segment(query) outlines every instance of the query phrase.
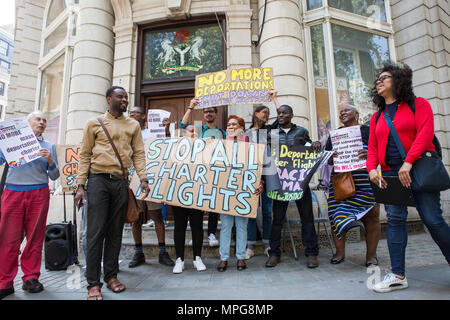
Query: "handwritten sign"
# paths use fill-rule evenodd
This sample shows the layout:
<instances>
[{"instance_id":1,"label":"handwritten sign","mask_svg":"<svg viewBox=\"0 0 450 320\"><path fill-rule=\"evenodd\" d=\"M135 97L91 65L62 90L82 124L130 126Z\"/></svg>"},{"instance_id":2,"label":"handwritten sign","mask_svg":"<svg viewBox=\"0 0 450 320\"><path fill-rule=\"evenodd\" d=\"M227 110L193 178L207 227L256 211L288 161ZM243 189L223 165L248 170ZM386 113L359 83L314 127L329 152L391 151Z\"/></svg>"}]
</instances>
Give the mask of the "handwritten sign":
<instances>
[{"instance_id":1,"label":"handwritten sign","mask_svg":"<svg viewBox=\"0 0 450 320\"><path fill-rule=\"evenodd\" d=\"M255 195L255 189L260 186L263 160L264 145L226 140L211 139L167 138L165 139L150 139L145 142L147 175L149 182L150 193L145 200L159 203L163 202L172 205L225 214L255 218L257 211L259 197ZM138 199L142 199L139 178L134 174L130 186Z\"/></svg>"},{"instance_id":2,"label":"handwritten sign","mask_svg":"<svg viewBox=\"0 0 450 320\"><path fill-rule=\"evenodd\" d=\"M202 74L196 76L195 87L195 95L199 100L198 108L235 104L258 104L266 102L271 102L267 92L274 87L273 82L273 72L272 68L244 68L240 69L229 69L213 73Z\"/></svg>"},{"instance_id":3,"label":"handwritten sign","mask_svg":"<svg viewBox=\"0 0 450 320\"><path fill-rule=\"evenodd\" d=\"M337 151L338 157L334 157L334 168L335 172L347 172L367 167L366 166L366 160L358 158L358 151L363 149L363 144L361 134L360 126L353 126L351 127L346 127L331 131L330 134L333 150L333 151Z\"/></svg>"},{"instance_id":4,"label":"handwritten sign","mask_svg":"<svg viewBox=\"0 0 450 320\"><path fill-rule=\"evenodd\" d=\"M278 178L281 185L281 189L268 192L268 197L275 200L284 201L297 200L301 199L303 195L303 191L307 186L316 170L325 162L324 158L329 158L333 152L322 151L320 152L313 152L311 147L307 147L300 145L289 146L285 145L280 145L280 151L278 154L277 150L272 150L272 157L274 157L274 161L277 168L278 175L272 176L270 178L274 179Z\"/></svg>"},{"instance_id":5,"label":"handwritten sign","mask_svg":"<svg viewBox=\"0 0 450 320\"><path fill-rule=\"evenodd\" d=\"M30 126L26 118L18 118L16 119L8 120L0 122L0 147L4 155L9 167L17 167L30 162L40 157L38 154L41 147Z\"/></svg>"},{"instance_id":6,"label":"handwritten sign","mask_svg":"<svg viewBox=\"0 0 450 320\"><path fill-rule=\"evenodd\" d=\"M76 182L77 180L78 168L79 156L81 147L78 145L57 145L56 148L57 156L59 164L60 175L62 190L64 192L71 192L76 190L77 186Z\"/></svg>"},{"instance_id":7,"label":"handwritten sign","mask_svg":"<svg viewBox=\"0 0 450 320\"><path fill-rule=\"evenodd\" d=\"M147 122L147 126L149 133L149 137L154 138L165 137L166 135L166 131L164 126L162 123L165 118L169 118L171 113L167 111L158 109L149 109L148 112Z\"/></svg>"}]
</instances>

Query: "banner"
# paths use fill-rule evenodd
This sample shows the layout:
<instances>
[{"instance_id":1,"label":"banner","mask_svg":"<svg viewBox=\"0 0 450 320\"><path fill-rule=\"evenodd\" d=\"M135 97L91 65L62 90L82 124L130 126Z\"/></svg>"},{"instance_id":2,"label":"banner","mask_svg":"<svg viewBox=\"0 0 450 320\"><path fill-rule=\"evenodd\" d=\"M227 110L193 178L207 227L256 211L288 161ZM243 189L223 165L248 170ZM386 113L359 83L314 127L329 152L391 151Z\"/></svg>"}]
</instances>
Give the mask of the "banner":
<instances>
[{"instance_id":1,"label":"banner","mask_svg":"<svg viewBox=\"0 0 450 320\"><path fill-rule=\"evenodd\" d=\"M281 185L281 189L268 192L268 197L276 200L283 201L298 200L302 198L303 194L303 190L309 183L313 175L320 166L324 164L333 153L328 151L314 152L312 151L312 147L306 147L302 145L296 145L289 147L286 145L281 145L279 155L276 149L271 151L277 168L278 175L272 176L270 178L278 179Z\"/></svg>"},{"instance_id":2,"label":"banner","mask_svg":"<svg viewBox=\"0 0 450 320\"><path fill-rule=\"evenodd\" d=\"M57 145L56 148L60 174L60 179L63 192L69 192L76 191L77 187L76 181L77 183L78 165L81 146L77 145Z\"/></svg>"},{"instance_id":3,"label":"banner","mask_svg":"<svg viewBox=\"0 0 450 320\"><path fill-rule=\"evenodd\" d=\"M363 149L362 137L361 136L360 126L353 126L351 127L346 127L331 131L330 134L333 150L337 152L338 156L334 158L334 168L335 172L346 172L364 168L366 167L366 160L358 158L358 151Z\"/></svg>"},{"instance_id":4,"label":"banner","mask_svg":"<svg viewBox=\"0 0 450 320\"><path fill-rule=\"evenodd\" d=\"M263 160L264 145L244 142L234 142L230 140L211 139L167 138L165 139L150 139L145 142L146 158L146 167L149 183L150 193L145 200L177 206L193 208L210 212L255 218L257 211L259 197L255 195L255 189L260 186ZM138 176L134 173L130 186L138 199L143 199Z\"/></svg>"},{"instance_id":5,"label":"banner","mask_svg":"<svg viewBox=\"0 0 450 320\"><path fill-rule=\"evenodd\" d=\"M40 157L38 154L41 147L30 126L26 118L19 118L15 119L0 122L0 147L6 160L10 168L20 166L30 162Z\"/></svg>"},{"instance_id":6,"label":"banner","mask_svg":"<svg viewBox=\"0 0 450 320\"><path fill-rule=\"evenodd\" d=\"M148 112L147 122L147 126L149 133L149 137L154 138L166 137L166 132L165 127L162 123L165 118L169 118L171 113L167 111L158 109L149 109Z\"/></svg>"},{"instance_id":7,"label":"banner","mask_svg":"<svg viewBox=\"0 0 450 320\"><path fill-rule=\"evenodd\" d=\"M245 68L241 69L229 69L213 73L202 74L196 76L195 85L195 97L199 99L199 103L197 108L203 108L234 104L259 104L271 101L268 95L268 91L274 88L273 81L273 72L272 68Z\"/></svg>"}]
</instances>

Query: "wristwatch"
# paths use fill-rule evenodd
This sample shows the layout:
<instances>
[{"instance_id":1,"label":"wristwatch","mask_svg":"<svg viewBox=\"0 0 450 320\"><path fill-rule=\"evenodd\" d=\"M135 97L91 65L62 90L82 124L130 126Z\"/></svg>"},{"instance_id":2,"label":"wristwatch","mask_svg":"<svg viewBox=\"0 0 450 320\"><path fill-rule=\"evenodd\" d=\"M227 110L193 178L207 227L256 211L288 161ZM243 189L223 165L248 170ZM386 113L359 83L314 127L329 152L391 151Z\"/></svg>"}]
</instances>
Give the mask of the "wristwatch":
<instances>
[{"instance_id":1,"label":"wristwatch","mask_svg":"<svg viewBox=\"0 0 450 320\"><path fill-rule=\"evenodd\" d=\"M80 187L84 189L84 191L85 189L86 191L85 186L84 184L78 184L78 188L80 188Z\"/></svg>"}]
</instances>

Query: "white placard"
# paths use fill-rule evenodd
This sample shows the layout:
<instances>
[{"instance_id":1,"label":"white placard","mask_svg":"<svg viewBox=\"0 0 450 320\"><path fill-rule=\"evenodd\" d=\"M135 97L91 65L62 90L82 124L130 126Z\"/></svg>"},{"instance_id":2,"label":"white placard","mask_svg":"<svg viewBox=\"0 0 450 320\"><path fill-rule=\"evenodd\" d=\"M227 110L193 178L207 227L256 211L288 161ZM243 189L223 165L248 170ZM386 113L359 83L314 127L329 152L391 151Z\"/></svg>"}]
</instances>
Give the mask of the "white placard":
<instances>
[{"instance_id":1,"label":"white placard","mask_svg":"<svg viewBox=\"0 0 450 320\"><path fill-rule=\"evenodd\" d=\"M165 128L163 124L162 123L165 118L169 118L171 113L165 110L155 109L149 109L148 112L147 122L148 126L149 136L151 138L165 138L166 134L165 133Z\"/></svg>"},{"instance_id":2,"label":"white placard","mask_svg":"<svg viewBox=\"0 0 450 320\"><path fill-rule=\"evenodd\" d=\"M338 152L338 157L334 157L334 168L335 172L345 172L352 171L366 167L366 160L358 158L358 151L363 149L362 137L361 136L360 126L354 126L350 127L347 127L331 131L330 134L333 150Z\"/></svg>"},{"instance_id":3,"label":"white placard","mask_svg":"<svg viewBox=\"0 0 450 320\"><path fill-rule=\"evenodd\" d=\"M7 162L10 167L18 167L34 160L40 157L38 154L41 147L30 126L26 118L19 118L15 119L0 122L0 147L5 157Z\"/></svg>"}]
</instances>

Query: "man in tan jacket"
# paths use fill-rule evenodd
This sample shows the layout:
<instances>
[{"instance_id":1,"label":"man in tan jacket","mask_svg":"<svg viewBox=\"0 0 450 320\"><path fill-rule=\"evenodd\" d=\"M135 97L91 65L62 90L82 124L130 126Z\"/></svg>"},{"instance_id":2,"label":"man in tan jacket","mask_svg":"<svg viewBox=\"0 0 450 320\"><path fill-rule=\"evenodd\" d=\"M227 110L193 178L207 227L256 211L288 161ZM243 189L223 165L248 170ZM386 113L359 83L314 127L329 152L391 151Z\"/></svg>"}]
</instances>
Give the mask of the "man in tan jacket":
<instances>
[{"instance_id":1,"label":"man in tan jacket","mask_svg":"<svg viewBox=\"0 0 450 320\"><path fill-rule=\"evenodd\" d=\"M122 233L128 201L128 187L119 161L97 117L89 120L84 130L79 162L78 187L75 198L76 204L81 207L88 197L87 234L86 274L88 285L88 300L101 300L101 264L103 253L104 279L108 288L116 293L124 291L126 287L117 279L118 267L118 261L122 240ZM128 102L128 96L125 90L120 87L114 86L106 91L106 97L109 108L101 118L117 149L125 168L134 166L141 182L141 188L146 196L148 192L148 181L145 166L145 152L139 123L123 114L127 110Z\"/></svg>"}]
</instances>

